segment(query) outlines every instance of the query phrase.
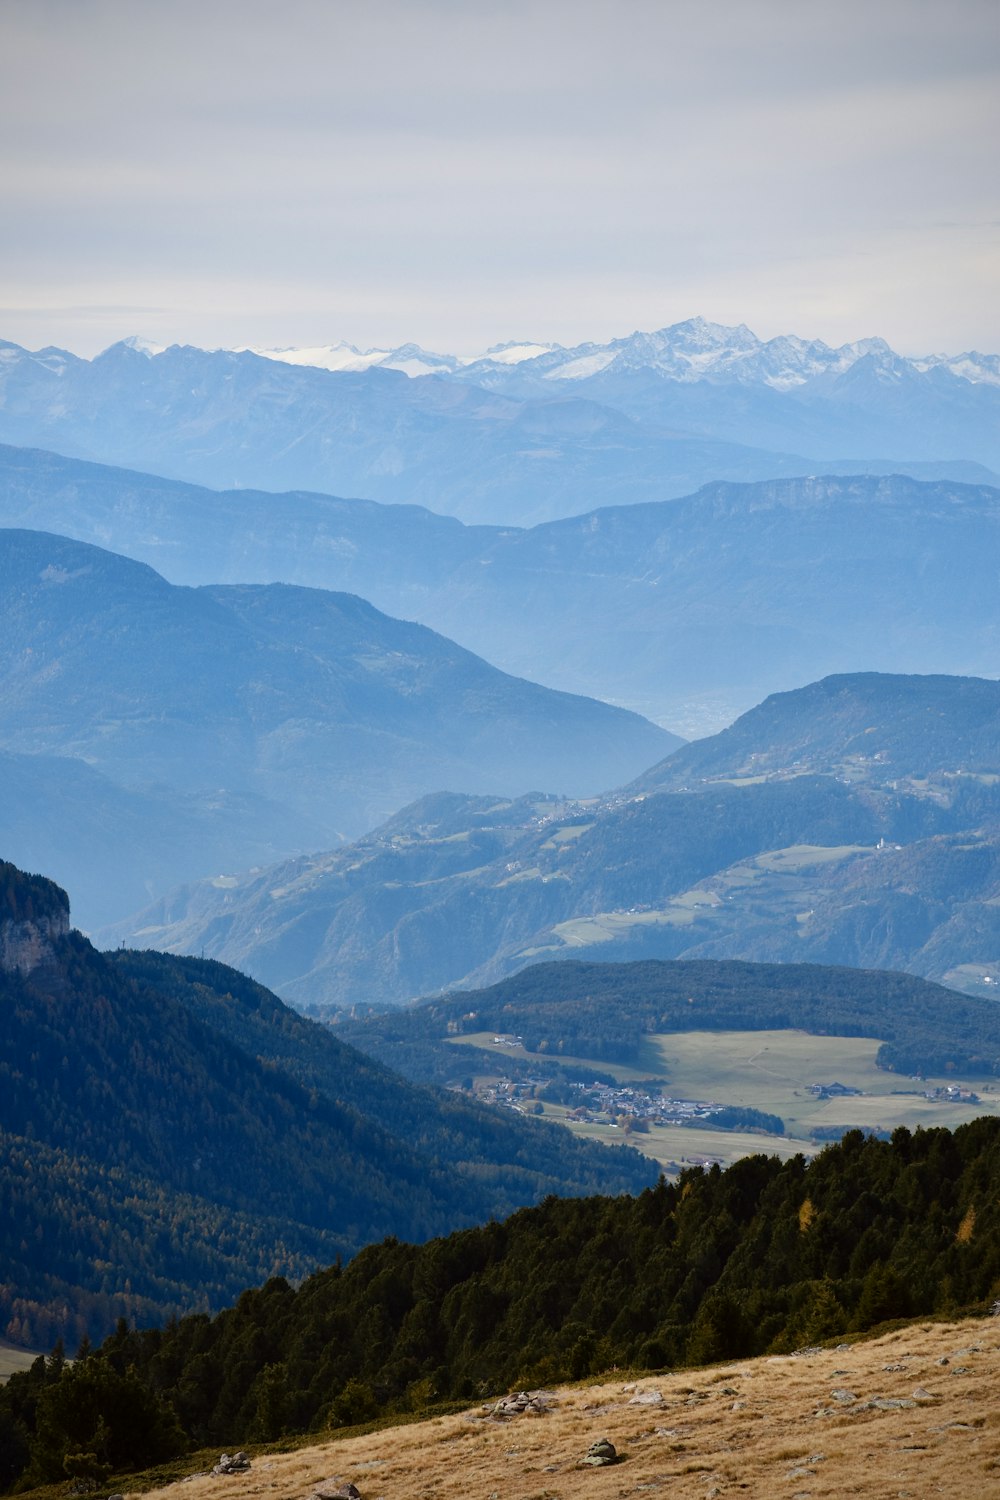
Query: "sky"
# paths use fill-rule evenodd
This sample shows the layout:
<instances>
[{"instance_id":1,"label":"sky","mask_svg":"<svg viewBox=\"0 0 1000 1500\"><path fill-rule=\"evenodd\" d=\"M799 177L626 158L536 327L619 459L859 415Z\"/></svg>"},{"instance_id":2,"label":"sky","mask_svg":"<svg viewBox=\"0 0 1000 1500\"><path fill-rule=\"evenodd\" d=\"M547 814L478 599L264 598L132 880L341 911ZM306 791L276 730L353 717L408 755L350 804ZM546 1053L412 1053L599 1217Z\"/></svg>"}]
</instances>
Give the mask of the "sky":
<instances>
[{"instance_id":1,"label":"sky","mask_svg":"<svg viewBox=\"0 0 1000 1500\"><path fill-rule=\"evenodd\" d=\"M0 0L0 337L35 348L52 343L88 355L129 334L206 346L419 343L428 349L471 354L503 340L597 341L698 316L747 325L763 338L789 332L839 343L879 334L904 354L1000 348L1000 4L992 0L424 0Z\"/></svg>"}]
</instances>

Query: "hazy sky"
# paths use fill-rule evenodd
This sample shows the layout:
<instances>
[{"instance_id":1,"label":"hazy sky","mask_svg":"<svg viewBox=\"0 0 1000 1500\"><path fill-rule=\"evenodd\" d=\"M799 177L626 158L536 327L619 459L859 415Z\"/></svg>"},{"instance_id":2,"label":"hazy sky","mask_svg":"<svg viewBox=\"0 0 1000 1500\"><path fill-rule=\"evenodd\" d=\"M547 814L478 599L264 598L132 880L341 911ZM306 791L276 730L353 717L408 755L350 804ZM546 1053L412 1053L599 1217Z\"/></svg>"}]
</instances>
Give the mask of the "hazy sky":
<instances>
[{"instance_id":1,"label":"hazy sky","mask_svg":"<svg viewBox=\"0 0 1000 1500\"><path fill-rule=\"evenodd\" d=\"M747 324L763 337L791 331L837 343L878 332L904 352L1000 350L1000 0L422 0L0 0L0 336L35 347L52 342L89 354L127 333L201 344L417 343L467 353L504 339L530 337L570 343L659 327L693 315Z\"/></svg>"}]
</instances>

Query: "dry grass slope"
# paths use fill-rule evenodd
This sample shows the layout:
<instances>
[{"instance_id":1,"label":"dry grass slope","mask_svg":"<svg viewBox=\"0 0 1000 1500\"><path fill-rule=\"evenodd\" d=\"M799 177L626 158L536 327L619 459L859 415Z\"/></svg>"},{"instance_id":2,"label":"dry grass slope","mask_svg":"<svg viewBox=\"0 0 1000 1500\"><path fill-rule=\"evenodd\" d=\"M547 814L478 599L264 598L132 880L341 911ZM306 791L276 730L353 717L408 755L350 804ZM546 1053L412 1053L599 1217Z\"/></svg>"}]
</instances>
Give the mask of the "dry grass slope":
<instances>
[{"instance_id":1,"label":"dry grass slope","mask_svg":"<svg viewBox=\"0 0 1000 1500\"><path fill-rule=\"evenodd\" d=\"M335 1476L358 1487L364 1500L624 1500L645 1495L694 1500L740 1495L759 1500L836 1500L856 1494L872 1500L941 1496L973 1500L1000 1495L1000 1320L982 1319L948 1324L916 1324L864 1343L721 1365L657 1377L559 1389L549 1414L497 1422L485 1407L408 1426L258 1458L249 1473L221 1478L198 1476L185 1481L184 1500L305 1500L318 1482ZM592 1442L607 1437L623 1457L615 1467L584 1471L576 1467ZM159 1500L180 1500L175 1487L152 1493Z\"/></svg>"}]
</instances>

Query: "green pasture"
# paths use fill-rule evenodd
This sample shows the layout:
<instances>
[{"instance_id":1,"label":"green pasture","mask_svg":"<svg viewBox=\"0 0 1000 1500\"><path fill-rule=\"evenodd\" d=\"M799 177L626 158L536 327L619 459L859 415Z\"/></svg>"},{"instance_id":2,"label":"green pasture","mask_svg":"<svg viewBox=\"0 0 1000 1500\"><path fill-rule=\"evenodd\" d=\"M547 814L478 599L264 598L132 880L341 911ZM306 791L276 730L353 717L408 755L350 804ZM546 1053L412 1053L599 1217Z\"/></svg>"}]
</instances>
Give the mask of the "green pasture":
<instances>
[{"instance_id":1,"label":"green pasture","mask_svg":"<svg viewBox=\"0 0 1000 1500\"><path fill-rule=\"evenodd\" d=\"M992 962L966 963L956 965L941 976L941 982L948 986L978 998L990 998L1000 1003L1000 959ZM995 898L983 905L998 904Z\"/></svg>"},{"instance_id":2,"label":"green pasture","mask_svg":"<svg viewBox=\"0 0 1000 1500\"><path fill-rule=\"evenodd\" d=\"M591 822L561 826L553 831L547 841L540 846L544 851L566 843L573 842L594 826L594 821Z\"/></svg>"},{"instance_id":3,"label":"green pasture","mask_svg":"<svg viewBox=\"0 0 1000 1500\"><path fill-rule=\"evenodd\" d=\"M810 1138L813 1130L850 1127L891 1131L898 1126L953 1129L985 1112L1000 1113L1000 1082L955 1076L917 1080L878 1069L875 1060L881 1042L874 1039L814 1035L794 1030L671 1033L649 1037L640 1068L581 1057L559 1056L560 1063L611 1075L624 1084L657 1076L668 1080L665 1091L674 1097L745 1106L779 1115L786 1123L786 1138L752 1132L693 1129L682 1126L652 1126L647 1133L628 1134L612 1124L573 1121L565 1108L546 1104L544 1113L582 1135L611 1144L631 1144L667 1168L709 1156L728 1164L744 1155L762 1152L784 1156L820 1149ZM493 1042L494 1031L448 1038L458 1044L474 1045L496 1054L500 1070L503 1054L530 1061L533 1054ZM971 1087L980 1097L979 1102L938 1103L923 1097L924 1091L949 1084ZM810 1085L836 1083L861 1090L860 1095L822 1099L809 1093Z\"/></svg>"},{"instance_id":4,"label":"green pasture","mask_svg":"<svg viewBox=\"0 0 1000 1500\"><path fill-rule=\"evenodd\" d=\"M781 1115L791 1134L806 1136L815 1128L849 1124L891 1130L897 1125L954 1127L984 1112L1000 1112L1000 1095L989 1081L956 1077L915 1080L878 1069L874 1062L880 1043L873 1039L810 1035L802 1031L692 1032L650 1037L648 1073L667 1076L671 1093L679 1097L708 1098L729 1104L744 1105ZM949 1083L970 1085L980 1096L981 1103L936 1103L921 1097L924 1090ZM818 1099L808 1092L809 1085L835 1083L860 1089L864 1097Z\"/></svg>"},{"instance_id":5,"label":"green pasture","mask_svg":"<svg viewBox=\"0 0 1000 1500\"><path fill-rule=\"evenodd\" d=\"M522 1048L494 1042L493 1038L500 1033L489 1031L451 1036L442 1039L450 1044L472 1046L498 1055L498 1067L503 1056L513 1056L530 1064L533 1058L550 1062L554 1060L564 1066L585 1069L591 1068L597 1073L613 1077L623 1084L650 1079L650 1068L634 1068L622 1064L563 1054L554 1055L529 1053Z\"/></svg>"}]
</instances>

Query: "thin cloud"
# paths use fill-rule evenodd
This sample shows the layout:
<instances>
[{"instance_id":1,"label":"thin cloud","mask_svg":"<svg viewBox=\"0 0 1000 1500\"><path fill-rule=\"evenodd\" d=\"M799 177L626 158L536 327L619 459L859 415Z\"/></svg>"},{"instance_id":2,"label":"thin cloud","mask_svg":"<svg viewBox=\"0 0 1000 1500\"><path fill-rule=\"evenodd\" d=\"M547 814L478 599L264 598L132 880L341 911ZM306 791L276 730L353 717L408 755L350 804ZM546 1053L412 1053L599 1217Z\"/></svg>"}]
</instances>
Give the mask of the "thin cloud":
<instances>
[{"instance_id":1,"label":"thin cloud","mask_svg":"<svg viewBox=\"0 0 1000 1500\"><path fill-rule=\"evenodd\" d=\"M0 8L0 185L6 212L0 266L12 319L0 333L93 348L131 331L132 308L157 308L155 335L197 342L314 342L322 338L472 347L516 334L571 342L735 306L735 319L839 341L878 331L906 348L1000 345L995 142L1000 136L1000 7L970 0L945 8L928 0L812 5L785 0L574 0L293 0L279 8L268 0L6 0ZM940 254L943 221L954 243Z\"/></svg>"}]
</instances>

